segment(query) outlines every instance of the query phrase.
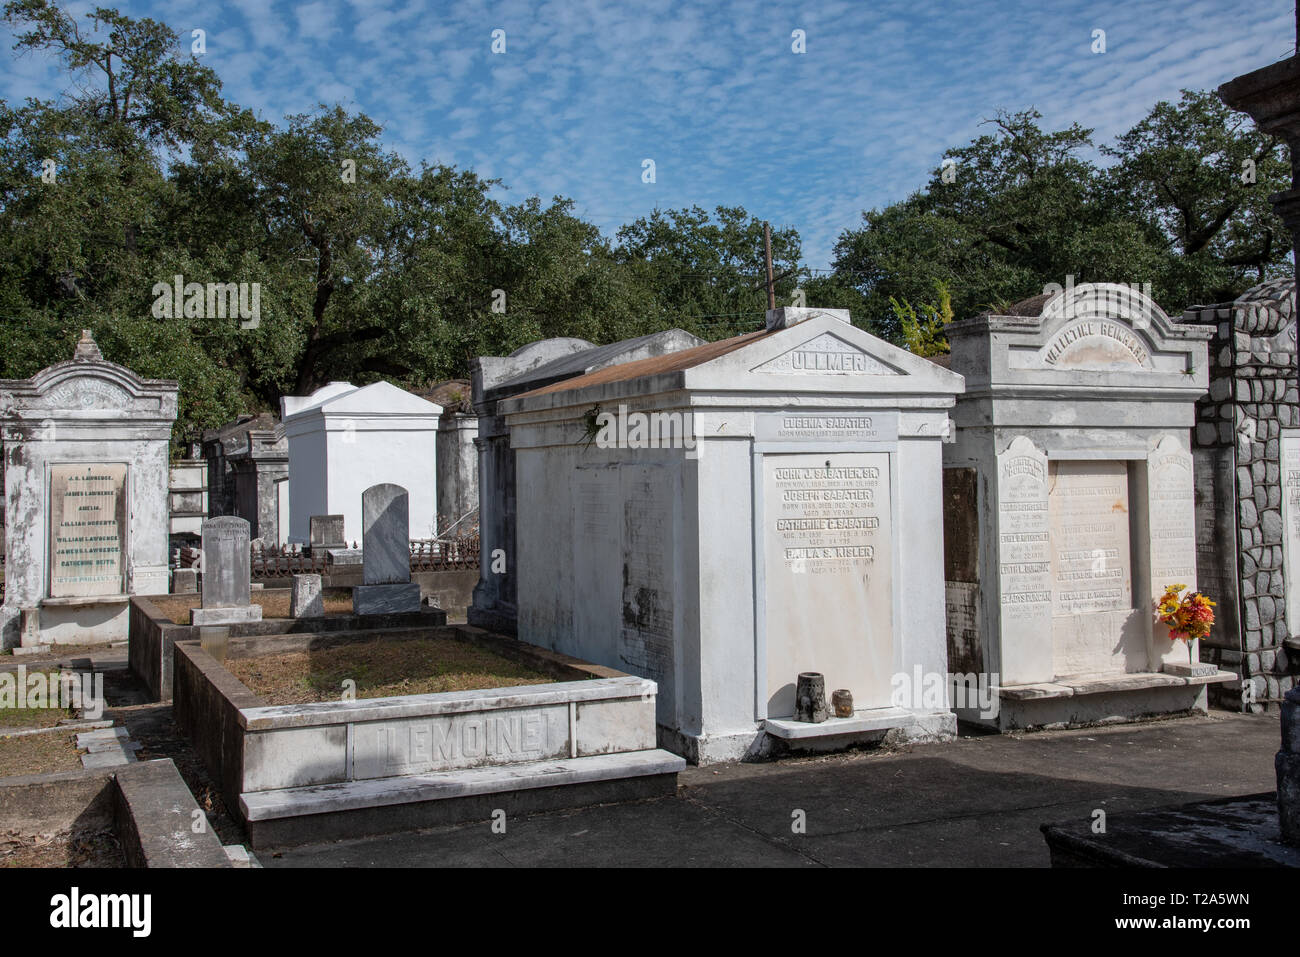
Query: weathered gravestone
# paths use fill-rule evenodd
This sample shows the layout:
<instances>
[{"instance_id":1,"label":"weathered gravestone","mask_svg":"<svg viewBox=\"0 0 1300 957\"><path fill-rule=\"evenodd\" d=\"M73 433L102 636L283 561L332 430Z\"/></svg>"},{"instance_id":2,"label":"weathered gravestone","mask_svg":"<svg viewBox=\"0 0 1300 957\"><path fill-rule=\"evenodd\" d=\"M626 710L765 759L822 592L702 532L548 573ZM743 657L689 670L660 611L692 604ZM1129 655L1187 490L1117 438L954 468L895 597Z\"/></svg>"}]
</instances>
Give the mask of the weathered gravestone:
<instances>
[{"instance_id":1,"label":"weathered gravestone","mask_svg":"<svg viewBox=\"0 0 1300 957\"><path fill-rule=\"evenodd\" d=\"M315 515L310 517L310 544L313 549L347 548L347 544L344 538L344 515Z\"/></svg>"},{"instance_id":2,"label":"weathered gravestone","mask_svg":"<svg viewBox=\"0 0 1300 957\"><path fill-rule=\"evenodd\" d=\"M224 516L204 521L201 534L202 544L201 585L202 607L191 610L191 625L216 625L262 620L261 605L250 604L251 587L250 526L245 519L232 516Z\"/></svg>"},{"instance_id":3,"label":"weathered gravestone","mask_svg":"<svg viewBox=\"0 0 1300 957\"><path fill-rule=\"evenodd\" d=\"M292 618L311 617L320 617L324 615L321 574L298 574L293 576L290 609L290 614Z\"/></svg>"},{"instance_id":4,"label":"weathered gravestone","mask_svg":"<svg viewBox=\"0 0 1300 957\"><path fill-rule=\"evenodd\" d=\"M1195 401L1206 390L1206 330L1173 323L1148 296L1127 286L1088 283L1033 297L1000 316L988 314L950 325L951 368L966 375L967 392L956 404L957 442L945 447L945 574L951 659L955 668L988 675L1000 698L993 715L959 707L958 716L1004 729L1059 725L1206 709L1206 684L1231 679L1215 667L1188 660L1187 648L1154 623L1154 601L1169 584L1197 585L1192 458L1188 442Z\"/></svg>"},{"instance_id":5,"label":"weathered gravestone","mask_svg":"<svg viewBox=\"0 0 1300 957\"><path fill-rule=\"evenodd\" d=\"M516 579L519 638L654 680L662 742L692 759L705 763L787 748L837 747L855 740L911 740L952 735L957 725L943 694L941 448L961 377L855 328L844 310L789 309L769 310L767 330L620 364L497 401L514 464ZM856 712L813 724L796 721L796 683L803 672L823 674L826 688L850 691ZM897 694L900 674L910 692L915 672L939 679L938 696Z\"/></svg>"},{"instance_id":6,"label":"weathered gravestone","mask_svg":"<svg viewBox=\"0 0 1300 957\"><path fill-rule=\"evenodd\" d=\"M0 380L0 416L4 429L4 477L7 521L4 606L0 611L3 647L109 641L127 637L130 594L165 594L168 589L168 446L177 407L177 383L142 379L126 368L104 360L88 331L84 331L71 360L48 367L27 380Z\"/></svg>"},{"instance_id":7,"label":"weathered gravestone","mask_svg":"<svg viewBox=\"0 0 1300 957\"><path fill-rule=\"evenodd\" d=\"M1202 650L1202 657L1240 675L1240 679L1211 689L1211 698L1224 705L1252 711L1274 708L1297 681L1288 660L1300 654L1300 575L1300 409L1296 385L1297 329L1294 278L1278 278L1253 287L1232 302L1188 307L1181 321L1211 329L1209 392L1198 403L1193 452L1196 466L1197 556L1199 585L1218 602L1215 625Z\"/></svg>"},{"instance_id":8,"label":"weathered gravestone","mask_svg":"<svg viewBox=\"0 0 1300 957\"><path fill-rule=\"evenodd\" d=\"M379 614L420 611L420 587L410 579L410 548L408 534L408 494L406 488L386 482L366 489L362 497L363 540L362 544L363 584L353 588L353 610L355 614Z\"/></svg>"}]
</instances>

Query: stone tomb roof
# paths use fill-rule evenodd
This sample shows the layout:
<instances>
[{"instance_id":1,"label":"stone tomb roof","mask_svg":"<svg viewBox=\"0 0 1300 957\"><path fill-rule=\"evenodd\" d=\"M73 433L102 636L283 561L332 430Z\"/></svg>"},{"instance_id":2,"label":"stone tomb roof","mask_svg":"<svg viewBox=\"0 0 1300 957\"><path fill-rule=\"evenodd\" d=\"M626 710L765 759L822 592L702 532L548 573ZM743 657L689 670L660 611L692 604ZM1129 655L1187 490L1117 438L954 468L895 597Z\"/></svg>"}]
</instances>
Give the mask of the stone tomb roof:
<instances>
[{"instance_id":1,"label":"stone tomb roof","mask_svg":"<svg viewBox=\"0 0 1300 957\"><path fill-rule=\"evenodd\" d=\"M968 397L1003 387L1023 396L1051 392L1055 398L1067 393L1115 394L1159 391L1170 395L1184 393L1193 400L1206 388L1206 340L1212 335L1208 329L1172 321L1154 300L1135 287L1106 283L1086 283L1026 299L1001 314L985 313L974 318L951 323L947 329L951 350L950 368L966 377Z\"/></svg>"},{"instance_id":2,"label":"stone tomb roof","mask_svg":"<svg viewBox=\"0 0 1300 957\"><path fill-rule=\"evenodd\" d=\"M483 357L476 360L475 402L493 401L540 388L614 365L640 359L653 358L703 345L705 340L683 330L671 329L600 346L578 339L552 339L531 343L505 358Z\"/></svg>"},{"instance_id":3,"label":"stone tomb roof","mask_svg":"<svg viewBox=\"0 0 1300 957\"><path fill-rule=\"evenodd\" d=\"M385 381L381 381L359 388L347 382L332 382L305 397L282 397L283 423L288 427L291 421L311 413L333 416L441 416L442 407Z\"/></svg>"},{"instance_id":4,"label":"stone tomb roof","mask_svg":"<svg viewBox=\"0 0 1300 957\"><path fill-rule=\"evenodd\" d=\"M708 392L770 393L782 403L791 393L918 395L955 395L964 391L961 377L933 363L875 337L835 315L808 310L813 317L782 328L758 331L667 354L614 365L525 393L504 402L503 412L515 412L577 404L597 399L690 389Z\"/></svg>"},{"instance_id":5,"label":"stone tomb roof","mask_svg":"<svg viewBox=\"0 0 1300 957\"><path fill-rule=\"evenodd\" d=\"M84 329L72 359L49 366L26 380L0 380L0 417L21 420L74 420L88 423L125 420L143 425L170 424L176 419L178 385L176 381L144 379L124 366L104 360L89 331Z\"/></svg>"}]
</instances>

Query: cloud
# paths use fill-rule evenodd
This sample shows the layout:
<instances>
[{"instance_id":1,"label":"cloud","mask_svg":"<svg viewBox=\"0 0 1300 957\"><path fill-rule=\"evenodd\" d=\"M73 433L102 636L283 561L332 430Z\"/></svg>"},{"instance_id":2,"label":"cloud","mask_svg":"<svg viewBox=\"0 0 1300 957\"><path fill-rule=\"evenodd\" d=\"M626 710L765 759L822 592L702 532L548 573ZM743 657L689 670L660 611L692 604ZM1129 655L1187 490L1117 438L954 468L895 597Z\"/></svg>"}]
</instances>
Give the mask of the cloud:
<instances>
[{"instance_id":1,"label":"cloud","mask_svg":"<svg viewBox=\"0 0 1300 957\"><path fill-rule=\"evenodd\" d=\"M755 214L800 229L807 264L826 267L840 231L858 226L861 211L901 199L925 183L947 149L967 143L997 109L1038 108L1049 129L1080 122L1102 143L1129 128L1160 99L1176 99L1182 87L1205 89L1289 54L1294 21L1290 0L1190 0L1073 0L1045 5L1037 0L908 0L801 2L646 0L634 4L599 0L355 0L296 4L281 0L153 0L131 5L131 14L164 20L185 37L194 25L208 30L208 64L221 74L227 96L273 120L335 100L385 123L384 143L410 162L455 162L504 179L507 201L564 193L607 234L656 207L742 205ZM0 79L0 96L52 96L67 85L49 56L38 54L14 60ZM641 159L656 159L658 182L641 183ZM506 53L491 52L492 30L506 30ZM1106 53L1091 52L1093 29L1106 30ZM806 54L791 52L791 32L805 31Z\"/></svg>"}]
</instances>

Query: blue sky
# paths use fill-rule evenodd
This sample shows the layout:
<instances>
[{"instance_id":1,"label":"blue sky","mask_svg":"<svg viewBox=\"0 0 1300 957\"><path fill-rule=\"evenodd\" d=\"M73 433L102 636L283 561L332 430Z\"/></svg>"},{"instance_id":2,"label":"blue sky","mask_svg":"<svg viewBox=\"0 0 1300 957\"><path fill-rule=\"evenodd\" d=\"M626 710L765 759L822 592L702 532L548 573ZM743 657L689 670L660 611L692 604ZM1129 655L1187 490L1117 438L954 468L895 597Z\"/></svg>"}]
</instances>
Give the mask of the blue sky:
<instances>
[{"instance_id":1,"label":"blue sky","mask_svg":"<svg viewBox=\"0 0 1300 957\"><path fill-rule=\"evenodd\" d=\"M558 0L487 2L169 0L119 4L123 13L162 19L188 39L193 28L206 30L206 62L223 78L226 96L272 120L334 101L365 112L385 126L384 143L415 165L422 159L467 167L505 182L504 200L560 194L575 199L577 212L607 232L658 207L740 205L777 225L796 225L803 237L805 265L828 267L838 232L859 222L861 210L899 200L924 183L947 147L967 143L997 109L1037 108L1052 127L1079 121L1104 142L1184 87L1205 88L1290 55L1295 39L1291 0L1056 2L1048 0L775 3ZM6 100L52 96L62 87L49 60L37 54L8 55L0 92ZM492 53L492 32L505 30L505 53ZM655 183L641 181L644 159L655 160ZM793 53L792 31L804 30L806 53ZM1106 52L1093 53L1093 30L1105 30ZM97 4L64 3L78 15ZM12 48L12 33L0 25L0 41Z\"/></svg>"}]
</instances>

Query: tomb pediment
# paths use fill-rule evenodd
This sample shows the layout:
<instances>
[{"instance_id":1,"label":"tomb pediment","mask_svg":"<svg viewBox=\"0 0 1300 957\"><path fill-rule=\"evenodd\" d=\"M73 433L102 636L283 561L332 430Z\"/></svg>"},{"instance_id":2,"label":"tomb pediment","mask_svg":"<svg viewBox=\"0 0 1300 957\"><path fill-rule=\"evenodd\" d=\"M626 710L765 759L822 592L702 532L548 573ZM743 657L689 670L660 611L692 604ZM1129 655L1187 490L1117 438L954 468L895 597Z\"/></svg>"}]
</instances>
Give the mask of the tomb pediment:
<instances>
[{"instance_id":1,"label":"tomb pediment","mask_svg":"<svg viewBox=\"0 0 1300 957\"><path fill-rule=\"evenodd\" d=\"M57 420L65 416L77 419L93 419L101 417L95 413L108 413L108 418L127 416L137 420L175 419L177 386L175 382L143 379L127 368L99 358L97 348L92 356L84 354L95 346L92 340L83 338L75 359L50 366L29 379L0 381L0 413L25 418L37 417Z\"/></svg>"},{"instance_id":2,"label":"tomb pediment","mask_svg":"<svg viewBox=\"0 0 1300 957\"><path fill-rule=\"evenodd\" d=\"M960 394L964 388L961 376L925 358L913 354L876 337L834 316L823 315L754 337L739 348L685 370L685 387L703 389L725 388L810 390L839 392L932 393Z\"/></svg>"},{"instance_id":3,"label":"tomb pediment","mask_svg":"<svg viewBox=\"0 0 1300 957\"><path fill-rule=\"evenodd\" d=\"M1144 289L1135 286L1109 283L1086 283L1031 298L1001 314L986 314L950 325L949 336L952 347L952 368L966 375L969 390L978 391L988 386L1071 388L1146 388L1194 390L1205 389L1205 341L1212 334L1206 328L1174 323Z\"/></svg>"},{"instance_id":4,"label":"tomb pediment","mask_svg":"<svg viewBox=\"0 0 1300 957\"><path fill-rule=\"evenodd\" d=\"M822 333L775 357L759 364L752 371L765 374L794 375L808 374L817 375L904 375L900 370L883 362L861 347L830 333Z\"/></svg>"}]
</instances>

